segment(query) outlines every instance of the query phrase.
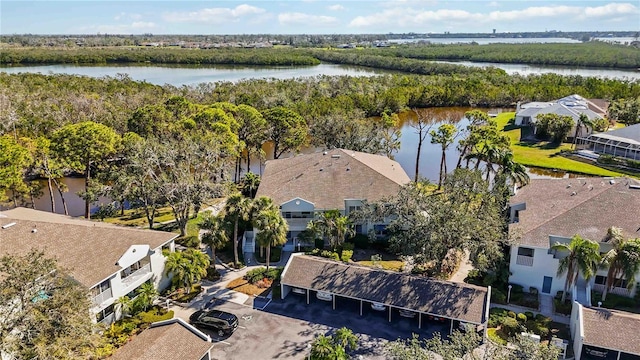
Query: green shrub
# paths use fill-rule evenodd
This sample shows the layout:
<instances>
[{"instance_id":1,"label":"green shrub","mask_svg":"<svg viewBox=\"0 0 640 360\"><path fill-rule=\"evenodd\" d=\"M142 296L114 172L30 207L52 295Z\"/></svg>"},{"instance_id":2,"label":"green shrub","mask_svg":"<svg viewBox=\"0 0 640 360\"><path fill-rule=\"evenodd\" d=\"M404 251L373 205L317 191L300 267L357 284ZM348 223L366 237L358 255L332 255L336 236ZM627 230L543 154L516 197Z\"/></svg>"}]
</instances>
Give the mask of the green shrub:
<instances>
[{"instance_id":1,"label":"green shrub","mask_svg":"<svg viewBox=\"0 0 640 360\"><path fill-rule=\"evenodd\" d=\"M508 311L507 316L511 318L516 319L516 313L512 311Z\"/></svg>"},{"instance_id":2,"label":"green shrub","mask_svg":"<svg viewBox=\"0 0 640 360\"><path fill-rule=\"evenodd\" d=\"M315 248L320 249L324 249L324 239L320 238L315 238L314 243Z\"/></svg>"},{"instance_id":3,"label":"green shrub","mask_svg":"<svg viewBox=\"0 0 640 360\"><path fill-rule=\"evenodd\" d=\"M506 304L506 294L505 294L501 291L497 289L492 289L491 296L491 301L495 303L502 304Z\"/></svg>"},{"instance_id":4,"label":"green shrub","mask_svg":"<svg viewBox=\"0 0 640 360\"><path fill-rule=\"evenodd\" d=\"M527 320L528 319L526 315L522 313L518 313L516 317L517 321L521 323L525 323Z\"/></svg>"},{"instance_id":5,"label":"green shrub","mask_svg":"<svg viewBox=\"0 0 640 360\"><path fill-rule=\"evenodd\" d=\"M532 312L528 311L523 314L527 317L528 320L533 320L534 318L534 314Z\"/></svg>"},{"instance_id":6,"label":"green shrub","mask_svg":"<svg viewBox=\"0 0 640 360\"><path fill-rule=\"evenodd\" d=\"M627 159L626 161L626 165L631 168L638 169L640 169L640 161L630 160L632 159Z\"/></svg>"},{"instance_id":7,"label":"green shrub","mask_svg":"<svg viewBox=\"0 0 640 360\"><path fill-rule=\"evenodd\" d=\"M344 262L349 262L351 259L353 255L353 250L344 250L342 251L341 260Z\"/></svg>"},{"instance_id":8,"label":"green shrub","mask_svg":"<svg viewBox=\"0 0 640 360\"><path fill-rule=\"evenodd\" d=\"M355 246L353 243L346 242L342 244L342 251L349 250L353 251Z\"/></svg>"},{"instance_id":9,"label":"green shrub","mask_svg":"<svg viewBox=\"0 0 640 360\"><path fill-rule=\"evenodd\" d=\"M597 162L603 164L616 164L617 162L616 158L613 156L607 154L603 154L598 157Z\"/></svg>"},{"instance_id":10,"label":"green shrub","mask_svg":"<svg viewBox=\"0 0 640 360\"><path fill-rule=\"evenodd\" d=\"M499 345L507 346L507 340L504 339L498 335L497 330L498 329L492 328L491 328L487 330L487 335L490 340Z\"/></svg>"},{"instance_id":11,"label":"green shrub","mask_svg":"<svg viewBox=\"0 0 640 360\"><path fill-rule=\"evenodd\" d=\"M271 268L267 271L266 267L262 267L251 270L246 273L244 277L249 283L254 284L266 278L275 281L279 280L282 272L282 268Z\"/></svg>"},{"instance_id":12,"label":"green shrub","mask_svg":"<svg viewBox=\"0 0 640 360\"><path fill-rule=\"evenodd\" d=\"M355 248L364 249L368 248L369 244L369 237L363 234L357 234L352 238L346 241L354 244Z\"/></svg>"},{"instance_id":13,"label":"green shrub","mask_svg":"<svg viewBox=\"0 0 640 360\"><path fill-rule=\"evenodd\" d=\"M500 326L502 330L508 337L512 337L519 333L523 331L523 326L514 318L516 317L512 317L508 316L510 317L504 317L502 322Z\"/></svg>"},{"instance_id":14,"label":"green shrub","mask_svg":"<svg viewBox=\"0 0 640 360\"><path fill-rule=\"evenodd\" d=\"M464 282L470 284L474 285L483 286L483 283L484 273L476 269L473 269L468 272L467 276L464 280Z\"/></svg>"},{"instance_id":15,"label":"green shrub","mask_svg":"<svg viewBox=\"0 0 640 360\"><path fill-rule=\"evenodd\" d=\"M186 237L181 237L175 240L176 243L186 247L192 248L196 248L200 245L200 241L198 237L199 236L184 236Z\"/></svg>"},{"instance_id":16,"label":"green shrub","mask_svg":"<svg viewBox=\"0 0 640 360\"><path fill-rule=\"evenodd\" d=\"M221 275L217 269L211 266L207 268L207 273L204 278L205 279L211 281L217 281L220 279Z\"/></svg>"},{"instance_id":17,"label":"green shrub","mask_svg":"<svg viewBox=\"0 0 640 360\"><path fill-rule=\"evenodd\" d=\"M566 315L570 315L571 313L572 306L569 300L562 303L561 300L557 299L554 298L554 302L555 312Z\"/></svg>"},{"instance_id":18,"label":"green shrub","mask_svg":"<svg viewBox=\"0 0 640 360\"><path fill-rule=\"evenodd\" d=\"M534 287L530 287L529 289L529 293L533 295L538 295L538 289Z\"/></svg>"},{"instance_id":19,"label":"green shrub","mask_svg":"<svg viewBox=\"0 0 640 360\"><path fill-rule=\"evenodd\" d=\"M141 324L149 324L160 321L171 319L174 317L174 312L170 310L171 311L166 311L165 309L158 307L150 310L146 312L141 312L134 317L139 320Z\"/></svg>"},{"instance_id":20,"label":"green shrub","mask_svg":"<svg viewBox=\"0 0 640 360\"><path fill-rule=\"evenodd\" d=\"M338 253L330 251L331 250L322 250L319 255L322 257L329 258L338 261L340 260L340 257Z\"/></svg>"}]
</instances>

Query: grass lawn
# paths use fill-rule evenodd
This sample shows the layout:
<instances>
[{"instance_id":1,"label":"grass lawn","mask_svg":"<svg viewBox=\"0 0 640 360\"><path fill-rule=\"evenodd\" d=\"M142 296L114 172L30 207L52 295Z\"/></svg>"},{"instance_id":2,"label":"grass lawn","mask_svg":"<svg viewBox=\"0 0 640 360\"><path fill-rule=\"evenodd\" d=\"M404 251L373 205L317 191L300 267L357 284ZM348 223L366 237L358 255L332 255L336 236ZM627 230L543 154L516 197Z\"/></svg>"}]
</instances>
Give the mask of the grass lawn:
<instances>
[{"instance_id":1,"label":"grass lawn","mask_svg":"<svg viewBox=\"0 0 640 360\"><path fill-rule=\"evenodd\" d=\"M148 222L145 213L143 209L130 209L124 211L124 215L110 218L105 218L104 222L127 226L140 227L148 227ZM154 221L159 222L168 221L174 219L172 211L170 207L164 207L156 210L157 212Z\"/></svg>"},{"instance_id":2,"label":"grass lawn","mask_svg":"<svg viewBox=\"0 0 640 360\"><path fill-rule=\"evenodd\" d=\"M270 287L263 288L258 286L254 284L250 284L247 280L241 277L235 279L228 283L227 288L236 291L252 296L256 296L260 295L265 296L269 293Z\"/></svg>"},{"instance_id":3,"label":"grass lawn","mask_svg":"<svg viewBox=\"0 0 640 360\"><path fill-rule=\"evenodd\" d=\"M388 270L400 272L402 271L404 264L402 261L398 260L384 260L380 261L376 261L375 265L373 261L358 261L357 264L358 264L371 267L379 267L383 269Z\"/></svg>"},{"instance_id":4,"label":"grass lawn","mask_svg":"<svg viewBox=\"0 0 640 360\"><path fill-rule=\"evenodd\" d=\"M620 173L608 170L591 164L585 163L567 158L560 155L560 151L565 150L570 150L571 144L562 143L559 147L546 142L528 143L520 141L521 128L508 125L509 120L513 118L516 113L510 112L499 114L496 119L499 128L503 130L509 137L511 141L511 148L514 154L514 159L519 163L526 166L530 166L562 170L577 173L600 176L620 176Z\"/></svg>"}]
</instances>

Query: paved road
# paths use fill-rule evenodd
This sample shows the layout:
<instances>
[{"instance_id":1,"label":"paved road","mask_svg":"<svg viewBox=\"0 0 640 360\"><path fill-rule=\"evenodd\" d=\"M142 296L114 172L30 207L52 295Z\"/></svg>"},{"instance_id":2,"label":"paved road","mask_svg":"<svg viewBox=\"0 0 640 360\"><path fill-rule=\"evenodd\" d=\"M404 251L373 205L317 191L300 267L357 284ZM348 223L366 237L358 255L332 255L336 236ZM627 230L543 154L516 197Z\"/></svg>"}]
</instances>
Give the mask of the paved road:
<instances>
[{"instance_id":1,"label":"paved road","mask_svg":"<svg viewBox=\"0 0 640 360\"><path fill-rule=\"evenodd\" d=\"M249 306L219 301L209 307L237 314L239 321L239 329L229 337L221 338L212 333L208 332L216 344L212 352L215 359L303 359L307 356L310 344L318 334L328 334L341 327L345 326L353 330L360 338L360 349L352 355L361 355L363 359L384 359L383 350L385 342L401 338L410 338L414 332L423 337L430 337L435 330L445 334L449 329L449 323L436 323L423 320L423 329L418 329L417 319L400 318L397 313L392 313L392 322L388 323L388 312L376 312L365 306L363 316L359 317L359 303L347 300L338 300L336 310L332 310L331 303L312 299L311 304L306 305L304 298L292 294L282 302L272 302L262 311ZM193 310L183 309L175 315L186 319Z\"/></svg>"}]
</instances>

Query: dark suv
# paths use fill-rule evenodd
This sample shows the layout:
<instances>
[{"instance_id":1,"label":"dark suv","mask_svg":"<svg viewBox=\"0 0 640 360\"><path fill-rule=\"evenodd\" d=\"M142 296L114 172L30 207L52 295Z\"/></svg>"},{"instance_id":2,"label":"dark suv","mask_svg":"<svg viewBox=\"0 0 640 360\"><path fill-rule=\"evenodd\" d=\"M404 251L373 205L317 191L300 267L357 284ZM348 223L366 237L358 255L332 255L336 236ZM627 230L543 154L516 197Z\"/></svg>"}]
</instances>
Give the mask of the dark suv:
<instances>
[{"instance_id":1,"label":"dark suv","mask_svg":"<svg viewBox=\"0 0 640 360\"><path fill-rule=\"evenodd\" d=\"M238 319L236 315L218 310L212 310L208 311L200 310L192 314L189 319L191 324L198 327L210 329L216 331L219 336L231 335L238 327Z\"/></svg>"}]
</instances>

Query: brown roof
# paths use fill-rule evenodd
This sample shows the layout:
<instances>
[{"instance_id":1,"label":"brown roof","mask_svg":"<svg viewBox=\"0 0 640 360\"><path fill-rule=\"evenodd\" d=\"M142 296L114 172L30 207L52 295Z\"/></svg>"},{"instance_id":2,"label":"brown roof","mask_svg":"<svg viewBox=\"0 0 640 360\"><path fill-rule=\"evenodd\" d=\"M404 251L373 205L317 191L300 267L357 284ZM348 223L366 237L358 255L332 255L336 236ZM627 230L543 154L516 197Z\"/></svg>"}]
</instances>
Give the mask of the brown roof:
<instances>
[{"instance_id":1,"label":"brown roof","mask_svg":"<svg viewBox=\"0 0 640 360\"><path fill-rule=\"evenodd\" d=\"M607 115L608 108L610 103L607 101L603 99L588 99L588 105L591 110L603 116Z\"/></svg>"},{"instance_id":2,"label":"brown roof","mask_svg":"<svg viewBox=\"0 0 640 360\"><path fill-rule=\"evenodd\" d=\"M291 256L282 277L281 283L290 286L314 290L325 291L341 296L381 303L392 306L479 324L483 324L488 289L470 285L437 280L424 277L419 277L401 273L375 269L356 265L342 263L305 255Z\"/></svg>"},{"instance_id":3,"label":"brown roof","mask_svg":"<svg viewBox=\"0 0 640 360\"><path fill-rule=\"evenodd\" d=\"M344 209L344 199L365 199L372 201L397 194L399 187L411 181L407 175L398 163L384 156L377 155L340 149L333 149L325 152L294 156L290 158L267 161L263 177L257 192L257 196L267 196L272 198L276 204L281 204L298 197L314 203L316 209Z\"/></svg>"},{"instance_id":4,"label":"brown roof","mask_svg":"<svg viewBox=\"0 0 640 360\"><path fill-rule=\"evenodd\" d=\"M44 251L46 255L57 259L59 265L70 270L73 277L82 284L88 287L94 286L122 268L115 264L131 245L149 245L150 249L155 249L175 238L177 234L165 232L129 228L105 223L85 220L75 219L62 215L25 208L17 208L0 213L0 227L14 222L15 225L0 229L0 256L14 254L24 255L34 248Z\"/></svg>"},{"instance_id":5,"label":"brown roof","mask_svg":"<svg viewBox=\"0 0 640 360\"><path fill-rule=\"evenodd\" d=\"M610 310L601 308L591 308L583 307L584 339L583 344L590 345L612 350L616 350L637 355L640 355L640 341L638 341L638 329L640 329L640 315L630 313L621 311Z\"/></svg>"},{"instance_id":6,"label":"brown roof","mask_svg":"<svg viewBox=\"0 0 640 360\"><path fill-rule=\"evenodd\" d=\"M513 205L526 202L526 210L519 211L519 222L510 225L510 231L520 238L517 243L545 248L549 246L549 234L569 238L577 234L589 239L600 242L604 239L608 228L613 226L620 227L627 238L639 237L640 219L640 188L633 188L628 185L637 186L637 181L625 178L610 179L606 178L572 178L568 179L533 179L530 183L519 190L509 201Z\"/></svg>"},{"instance_id":7,"label":"brown roof","mask_svg":"<svg viewBox=\"0 0 640 360\"><path fill-rule=\"evenodd\" d=\"M213 346L211 342L206 340L206 335L186 323L180 319L173 319L166 321L152 324L151 327L145 330L115 352L109 359L116 360L174 360L178 359L183 360L200 360L204 355L210 351Z\"/></svg>"}]
</instances>

